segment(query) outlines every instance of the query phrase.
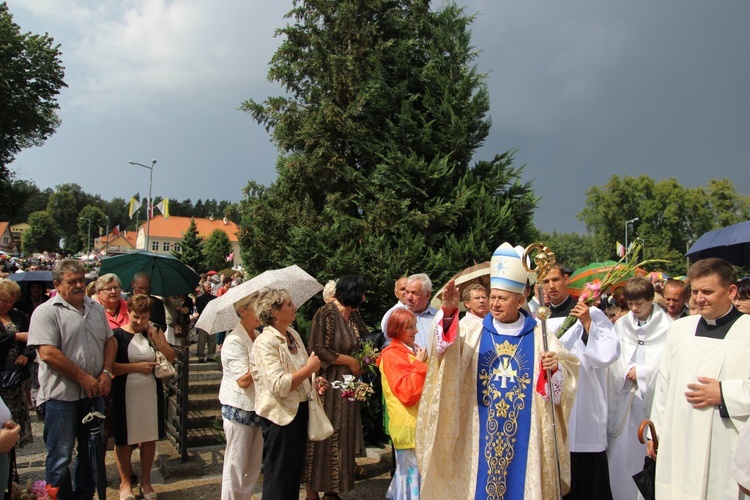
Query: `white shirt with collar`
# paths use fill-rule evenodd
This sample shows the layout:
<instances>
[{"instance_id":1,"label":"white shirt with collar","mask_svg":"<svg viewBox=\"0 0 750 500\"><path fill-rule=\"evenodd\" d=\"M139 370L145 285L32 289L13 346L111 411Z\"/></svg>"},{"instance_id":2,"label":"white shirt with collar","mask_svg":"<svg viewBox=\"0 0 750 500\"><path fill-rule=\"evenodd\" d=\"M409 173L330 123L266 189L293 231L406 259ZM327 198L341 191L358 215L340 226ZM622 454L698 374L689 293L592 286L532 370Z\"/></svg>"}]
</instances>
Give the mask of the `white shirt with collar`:
<instances>
[{"instance_id":1,"label":"white shirt with collar","mask_svg":"<svg viewBox=\"0 0 750 500\"><path fill-rule=\"evenodd\" d=\"M589 329L587 344L583 340L584 329L579 319L560 339L564 346L580 360L576 399L568 422L570 452L601 452L607 448L607 420L608 414L607 381L607 367L616 361L620 355L620 345L612 323L600 309L590 306L591 325ZM547 319L548 331L557 332L565 317Z\"/></svg>"}]
</instances>

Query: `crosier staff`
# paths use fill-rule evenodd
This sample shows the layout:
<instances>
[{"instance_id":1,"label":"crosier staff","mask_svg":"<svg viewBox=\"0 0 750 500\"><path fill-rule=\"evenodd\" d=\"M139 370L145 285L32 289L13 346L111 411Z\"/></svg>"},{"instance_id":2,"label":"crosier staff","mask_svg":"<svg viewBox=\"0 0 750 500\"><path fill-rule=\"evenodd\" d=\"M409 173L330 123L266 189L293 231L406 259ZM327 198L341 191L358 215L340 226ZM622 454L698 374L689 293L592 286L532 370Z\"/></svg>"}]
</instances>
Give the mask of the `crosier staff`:
<instances>
[{"instance_id":1,"label":"crosier staff","mask_svg":"<svg viewBox=\"0 0 750 500\"><path fill-rule=\"evenodd\" d=\"M540 320L543 339L543 352L549 352L546 320L550 317L551 313L550 309L544 305L542 282L557 259L555 254L547 247L540 243L535 243L526 247L522 261L524 267L531 275L535 276L535 294L540 305L536 312L536 318ZM559 449L552 378L552 370L546 369L547 391L549 398L552 427L554 438L555 458L557 477L557 498L562 498L562 484L561 467L559 457ZM530 261L534 261L534 266L530 265Z\"/></svg>"}]
</instances>

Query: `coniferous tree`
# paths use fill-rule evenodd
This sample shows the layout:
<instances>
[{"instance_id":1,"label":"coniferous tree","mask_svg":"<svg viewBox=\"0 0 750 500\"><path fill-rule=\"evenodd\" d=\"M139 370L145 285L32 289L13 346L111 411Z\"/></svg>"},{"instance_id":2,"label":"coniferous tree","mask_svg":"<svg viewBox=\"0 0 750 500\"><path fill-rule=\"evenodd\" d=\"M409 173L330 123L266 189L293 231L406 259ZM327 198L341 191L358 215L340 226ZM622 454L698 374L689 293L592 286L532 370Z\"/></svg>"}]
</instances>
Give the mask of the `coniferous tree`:
<instances>
[{"instance_id":1,"label":"coniferous tree","mask_svg":"<svg viewBox=\"0 0 750 500\"><path fill-rule=\"evenodd\" d=\"M191 218L190 224L187 230L179 242L179 250L173 250L172 254L182 262L190 267L197 272L202 272L204 258L203 253L203 244L201 239L198 235L197 227L194 218Z\"/></svg>"},{"instance_id":2,"label":"coniferous tree","mask_svg":"<svg viewBox=\"0 0 750 500\"><path fill-rule=\"evenodd\" d=\"M220 229L215 229L209 236L205 242L203 251L204 255L204 270L214 270L218 271L232 266L227 260L227 257L232 251L229 239L226 233Z\"/></svg>"},{"instance_id":3,"label":"coniferous tree","mask_svg":"<svg viewBox=\"0 0 750 500\"><path fill-rule=\"evenodd\" d=\"M512 151L471 165L472 157L489 133L489 97L482 73L477 72L469 28L473 18L453 3L432 11L427 0L312 0L294 2L289 25L277 31L285 38L271 61L269 79L280 83L287 93L260 103L249 99L241 107L271 132L280 153L277 165L278 179L269 187L250 182L241 209L241 239L244 262L250 273L296 263L322 281L348 273L362 274L369 284L368 303L361 309L367 322L374 326L392 301L393 280L405 274L428 272L437 287L451 275L469 265L489 259L492 250L506 239L521 245L528 236L536 201L529 183L520 182L521 169L512 167Z\"/></svg>"}]
</instances>

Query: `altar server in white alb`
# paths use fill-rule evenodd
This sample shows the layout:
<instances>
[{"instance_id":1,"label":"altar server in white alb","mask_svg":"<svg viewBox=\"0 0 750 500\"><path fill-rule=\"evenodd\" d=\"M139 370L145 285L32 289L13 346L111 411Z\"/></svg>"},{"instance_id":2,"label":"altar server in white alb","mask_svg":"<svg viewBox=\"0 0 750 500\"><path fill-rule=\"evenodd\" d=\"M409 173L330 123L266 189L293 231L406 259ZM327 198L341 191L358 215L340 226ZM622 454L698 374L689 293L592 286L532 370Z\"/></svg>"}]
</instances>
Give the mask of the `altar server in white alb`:
<instances>
[{"instance_id":1,"label":"altar server in white alb","mask_svg":"<svg viewBox=\"0 0 750 500\"><path fill-rule=\"evenodd\" d=\"M612 493L615 500L636 500L639 494L632 476L642 470L646 448L636 438L640 423L650 415L658 366L672 321L660 307L654 307L655 290L650 280L640 277L629 280L623 290L630 312L615 323L615 330L620 343L621 357L609 367L609 377L608 400L609 408L607 453Z\"/></svg>"},{"instance_id":2,"label":"altar server in white alb","mask_svg":"<svg viewBox=\"0 0 750 500\"><path fill-rule=\"evenodd\" d=\"M739 432L750 414L750 317L734 308L732 301L737 291L734 266L722 259L711 258L698 261L689 269L692 296L700 314L677 320L672 324L659 366L651 417L656 427L659 443L656 471L656 499L746 499L746 495L740 492L738 484L729 475L737 444ZM653 455L653 445L649 442L649 453Z\"/></svg>"},{"instance_id":3,"label":"altar server in white alb","mask_svg":"<svg viewBox=\"0 0 750 500\"><path fill-rule=\"evenodd\" d=\"M581 499L587 500L591 499L606 500L612 498L610 488L606 451L607 443L607 367L619 358L620 346L612 323L600 309L577 302L569 294L567 288L568 276L562 263L555 263L542 282L545 294L549 297L552 314L547 323L550 331L556 332L569 314L578 318L575 324L561 336L560 341L580 362L577 393L568 424L571 459L571 492L565 496L566 500Z\"/></svg>"}]
</instances>

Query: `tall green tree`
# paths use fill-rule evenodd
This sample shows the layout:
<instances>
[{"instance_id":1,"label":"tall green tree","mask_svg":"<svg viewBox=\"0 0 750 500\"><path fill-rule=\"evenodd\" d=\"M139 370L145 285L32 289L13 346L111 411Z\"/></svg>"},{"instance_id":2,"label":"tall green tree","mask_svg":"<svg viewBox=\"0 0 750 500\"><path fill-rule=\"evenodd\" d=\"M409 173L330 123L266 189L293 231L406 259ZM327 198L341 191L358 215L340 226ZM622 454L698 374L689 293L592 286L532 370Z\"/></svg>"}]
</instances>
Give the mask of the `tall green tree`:
<instances>
[{"instance_id":1,"label":"tall green tree","mask_svg":"<svg viewBox=\"0 0 750 500\"><path fill-rule=\"evenodd\" d=\"M717 229L745 221L750 219L750 197L738 194L732 182L728 179L711 179L706 189L707 200L709 204L709 208L713 216L713 229Z\"/></svg>"},{"instance_id":2,"label":"tall green tree","mask_svg":"<svg viewBox=\"0 0 750 500\"><path fill-rule=\"evenodd\" d=\"M94 244L94 240L99 236L104 234L108 223L106 214L100 209L93 205L87 205L80 213L77 219L77 237L83 244L84 251L90 251Z\"/></svg>"},{"instance_id":3,"label":"tall green tree","mask_svg":"<svg viewBox=\"0 0 750 500\"><path fill-rule=\"evenodd\" d=\"M232 251L229 239L226 233L220 229L216 229L209 235L204 244L203 251L204 257L203 268L199 272L210 270L219 270L231 267L231 263L227 263L227 257Z\"/></svg>"},{"instance_id":4,"label":"tall green tree","mask_svg":"<svg viewBox=\"0 0 750 500\"><path fill-rule=\"evenodd\" d=\"M539 239L555 253L557 261L574 270L584 266L592 262L600 262L609 259L611 256L609 252L600 256L596 252L593 244L594 240L591 236L574 233L559 233L555 231L551 234L544 233L540 234Z\"/></svg>"},{"instance_id":5,"label":"tall green tree","mask_svg":"<svg viewBox=\"0 0 750 500\"><path fill-rule=\"evenodd\" d=\"M64 82L64 70L60 57L59 45L54 44L54 39L47 34L39 35L21 32L21 27L14 23L6 2L1 2L0 7L0 87L0 180L7 178L8 173L7 166L23 148L41 145L55 130L59 124L57 96L61 88L67 86Z\"/></svg>"},{"instance_id":6,"label":"tall green tree","mask_svg":"<svg viewBox=\"0 0 750 500\"><path fill-rule=\"evenodd\" d=\"M46 211L38 211L31 214L28 219L29 229L23 233L22 240L22 248L24 253L29 255L35 252L52 251L56 251L58 248L60 233L59 227L53 217Z\"/></svg>"},{"instance_id":7,"label":"tall green tree","mask_svg":"<svg viewBox=\"0 0 750 500\"><path fill-rule=\"evenodd\" d=\"M0 203L0 220L8 221L12 224L16 224L22 222L26 222L29 215L35 211L45 210L52 190L48 188L41 192L34 181L14 179L8 179L10 180L0 181L2 185L3 199Z\"/></svg>"},{"instance_id":8,"label":"tall green tree","mask_svg":"<svg viewBox=\"0 0 750 500\"><path fill-rule=\"evenodd\" d=\"M81 250L85 244L85 237L82 239L79 234L78 217L86 206L95 204L95 198L83 191L80 185L73 183L69 183L56 186L54 193L50 195L47 210L53 218L57 221L62 235L66 241L66 249L75 252Z\"/></svg>"},{"instance_id":9,"label":"tall green tree","mask_svg":"<svg viewBox=\"0 0 750 500\"><path fill-rule=\"evenodd\" d=\"M194 218L192 218L189 226L179 243L179 250L173 250L172 254L182 262L198 272L202 271L204 262L203 249L203 244L201 239L198 234L196 223Z\"/></svg>"},{"instance_id":10,"label":"tall green tree","mask_svg":"<svg viewBox=\"0 0 750 500\"><path fill-rule=\"evenodd\" d=\"M532 228L531 218L537 203L529 183L521 182L521 169L512 165L512 152L498 154L491 160L472 163L473 154L489 134L489 97L484 76L478 72L469 27L474 18L452 3L431 11L429 0L297 0L287 17L292 21L276 33L285 38L270 62L269 79L282 85L286 94L259 102L249 99L241 107L270 132L280 153L277 163L278 180L268 187L250 182L240 209L243 261L251 273L295 263L322 280L348 273L362 274L369 284L368 303L363 309L366 321L373 326L390 304L393 281L406 273L428 272L437 286L455 272L477 261L486 261L494 248L505 239L522 244Z\"/></svg>"},{"instance_id":11,"label":"tall green tree","mask_svg":"<svg viewBox=\"0 0 750 500\"><path fill-rule=\"evenodd\" d=\"M614 175L605 186L594 186L587 191L586 206L578 217L583 220L594 239L594 247L597 255L615 257L615 245L617 241L625 243L625 222L636 218L640 219L628 227L629 241L640 237L644 243L644 257L648 259L668 259L669 264L656 264L659 268L677 274L685 274L684 254L689 246L707 231L739 221L747 212L747 200L738 194L729 180L711 181L707 187L686 188L673 178L656 182L648 176L632 177Z\"/></svg>"}]
</instances>

